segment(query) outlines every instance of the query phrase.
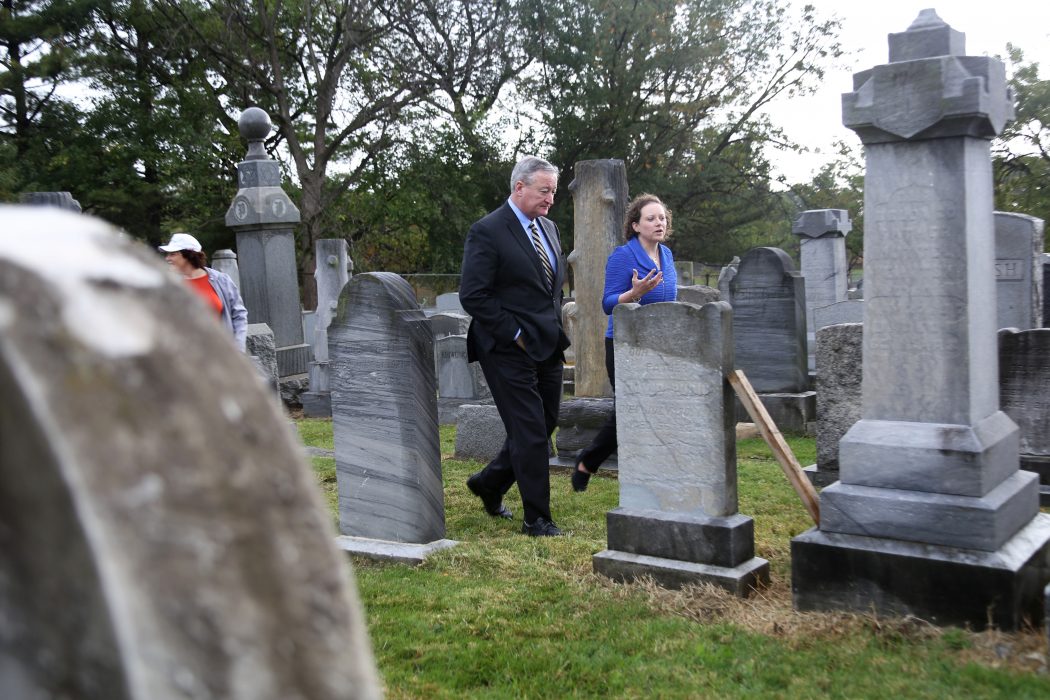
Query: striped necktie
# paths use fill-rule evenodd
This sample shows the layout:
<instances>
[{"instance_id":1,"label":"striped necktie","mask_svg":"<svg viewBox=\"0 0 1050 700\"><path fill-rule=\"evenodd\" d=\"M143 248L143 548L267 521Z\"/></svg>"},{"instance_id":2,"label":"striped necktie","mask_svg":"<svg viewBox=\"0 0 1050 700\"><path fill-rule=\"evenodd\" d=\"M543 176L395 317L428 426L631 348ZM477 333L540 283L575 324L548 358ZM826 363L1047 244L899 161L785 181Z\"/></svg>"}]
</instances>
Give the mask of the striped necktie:
<instances>
[{"instance_id":1,"label":"striped necktie","mask_svg":"<svg viewBox=\"0 0 1050 700\"><path fill-rule=\"evenodd\" d=\"M529 223L529 230L530 230L534 246L542 264L548 289L553 289L554 272L544 246L540 237L539 231L534 221Z\"/></svg>"}]
</instances>

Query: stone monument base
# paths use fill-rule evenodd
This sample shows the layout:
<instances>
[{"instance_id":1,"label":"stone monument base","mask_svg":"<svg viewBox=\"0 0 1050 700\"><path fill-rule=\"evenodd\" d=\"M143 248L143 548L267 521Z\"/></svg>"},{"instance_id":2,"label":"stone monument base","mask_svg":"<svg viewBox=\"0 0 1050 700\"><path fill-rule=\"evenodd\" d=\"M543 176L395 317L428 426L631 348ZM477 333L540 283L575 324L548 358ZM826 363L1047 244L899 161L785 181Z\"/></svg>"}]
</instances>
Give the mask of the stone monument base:
<instances>
[{"instance_id":1,"label":"stone monument base","mask_svg":"<svg viewBox=\"0 0 1050 700\"><path fill-rule=\"evenodd\" d=\"M739 514L722 517L668 513L664 511L621 508L607 512L608 548L592 557L594 572L616 580L631 580L644 575L650 576L662 585L675 589L690 583L711 583L742 597L769 581L769 563L754 556L753 519Z\"/></svg>"},{"instance_id":2,"label":"stone monument base","mask_svg":"<svg viewBox=\"0 0 1050 700\"><path fill-rule=\"evenodd\" d=\"M1036 473L1039 478L1039 498L1041 506L1050 506L1050 456L1041 456L1020 454L1020 469Z\"/></svg>"},{"instance_id":3,"label":"stone monument base","mask_svg":"<svg viewBox=\"0 0 1050 700\"><path fill-rule=\"evenodd\" d=\"M1001 630L1016 630L1026 625L1040 626L1044 617L1043 590L1050 578L1050 515L1040 514L994 552L826 532L814 528L794 538L791 544L793 605L799 611L837 611L873 612L880 615L912 615L941 626L956 625L982 629L993 626Z\"/></svg>"},{"instance_id":4,"label":"stone monument base","mask_svg":"<svg viewBox=\"0 0 1050 700\"><path fill-rule=\"evenodd\" d=\"M826 468L822 469L815 463L804 468L803 471L814 487L823 488L839 480L839 470Z\"/></svg>"},{"instance_id":5,"label":"stone monument base","mask_svg":"<svg viewBox=\"0 0 1050 700\"><path fill-rule=\"evenodd\" d=\"M758 394L759 398L775 424L780 431L799 435L807 434L807 424L816 420L816 391L811 391L797 393L782 393ZM737 420L744 423L753 420L738 399L735 399L735 408Z\"/></svg>"},{"instance_id":6,"label":"stone monument base","mask_svg":"<svg viewBox=\"0 0 1050 700\"><path fill-rule=\"evenodd\" d=\"M412 543L405 543L344 535L336 537L336 544L339 549L350 555L360 556L370 559L410 565L414 566L422 564L428 556L436 552L456 546L459 542L447 539L437 540L433 542L420 544Z\"/></svg>"},{"instance_id":7,"label":"stone monument base","mask_svg":"<svg viewBox=\"0 0 1050 700\"><path fill-rule=\"evenodd\" d=\"M310 418L328 418L332 417L331 403L331 396L330 392L315 392L307 391L299 394L299 399L302 406L304 416Z\"/></svg>"},{"instance_id":8,"label":"stone monument base","mask_svg":"<svg viewBox=\"0 0 1050 700\"><path fill-rule=\"evenodd\" d=\"M556 444L558 457L551 457L550 466L554 471L574 467L573 460L580 450L588 447L614 409L614 402L613 398L589 397L563 400L560 408ZM602 465L602 469L617 470L616 452Z\"/></svg>"}]
</instances>

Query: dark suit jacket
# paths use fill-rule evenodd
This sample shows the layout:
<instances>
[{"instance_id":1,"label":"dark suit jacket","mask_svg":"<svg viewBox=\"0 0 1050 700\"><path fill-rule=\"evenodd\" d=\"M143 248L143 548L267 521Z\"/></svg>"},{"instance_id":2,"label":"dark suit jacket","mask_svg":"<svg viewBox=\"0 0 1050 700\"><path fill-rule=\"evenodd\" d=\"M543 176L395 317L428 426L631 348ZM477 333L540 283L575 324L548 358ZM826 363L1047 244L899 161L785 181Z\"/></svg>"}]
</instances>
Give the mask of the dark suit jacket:
<instances>
[{"instance_id":1,"label":"dark suit jacket","mask_svg":"<svg viewBox=\"0 0 1050 700\"><path fill-rule=\"evenodd\" d=\"M472 225L467 237L461 273L460 301L465 311L472 316L467 339L468 361L476 361L479 350L487 352L498 346L510 347L520 327L526 351L533 360L543 361L569 347L569 341L563 330L561 319L562 289L565 278L565 262L561 252L559 235L553 222L540 216L537 220L558 261L553 290L547 290L541 261L509 204L505 204Z\"/></svg>"}]
</instances>

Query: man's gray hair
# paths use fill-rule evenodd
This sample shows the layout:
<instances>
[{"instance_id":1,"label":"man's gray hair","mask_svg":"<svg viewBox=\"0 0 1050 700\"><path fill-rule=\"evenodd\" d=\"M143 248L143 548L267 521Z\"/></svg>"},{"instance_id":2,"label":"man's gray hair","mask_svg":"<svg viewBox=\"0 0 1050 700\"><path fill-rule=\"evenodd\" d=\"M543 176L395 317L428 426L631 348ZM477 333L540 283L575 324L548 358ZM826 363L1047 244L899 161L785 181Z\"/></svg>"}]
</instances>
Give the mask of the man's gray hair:
<instances>
[{"instance_id":1,"label":"man's gray hair","mask_svg":"<svg viewBox=\"0 0 1050 700\"><path fill-rule=\"evenodd\" d=\"M552 174L556 179L560 173L554 165L541 158L533 156L527 156L518 161L512 171L510 182L511 193L513 192L515 183L520 181L528 185L530 184L534 175L539 172L546 172Z\"/></svg>"}]
</instances>

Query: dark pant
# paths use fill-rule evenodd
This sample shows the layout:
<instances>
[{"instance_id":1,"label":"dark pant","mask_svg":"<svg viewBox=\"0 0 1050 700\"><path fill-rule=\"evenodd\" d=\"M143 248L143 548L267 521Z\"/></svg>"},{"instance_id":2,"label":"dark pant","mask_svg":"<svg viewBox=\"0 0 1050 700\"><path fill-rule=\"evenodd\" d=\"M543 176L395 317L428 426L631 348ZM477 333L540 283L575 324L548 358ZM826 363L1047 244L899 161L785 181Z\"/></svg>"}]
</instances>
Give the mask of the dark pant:
<instances>
[{"instance_id":1,"label":"dark pant","mask_svg":"<svg viewBox=\"0 0 1050 700\"><path fill-rule=\"evenodd\" d=\"M580 453L577 461L583 463L585 468L592 473L597 471L600 466L617 448L617 438L615 404L614 408L610 415L589 446ZM609 379L615 395L615 377L614 342L612 338L605 338L605 361Z\"/></svg>"},{"instance_id":2,"label":"dark pant","mask_svg":"<svg viewBox=\"0 0 1050 700\"><path fill-rule=\"evenodd\" d=\"M508 435L499 454L480 473L479 480L484 488L504 493L517 481L523 504L525 522L534 523L539 516L551 521L548 442L557 424L563 380L562 353L558 352L542 362L535 361L515 344L480 354L479 361Z\"/></svg>"}]
</instances>

